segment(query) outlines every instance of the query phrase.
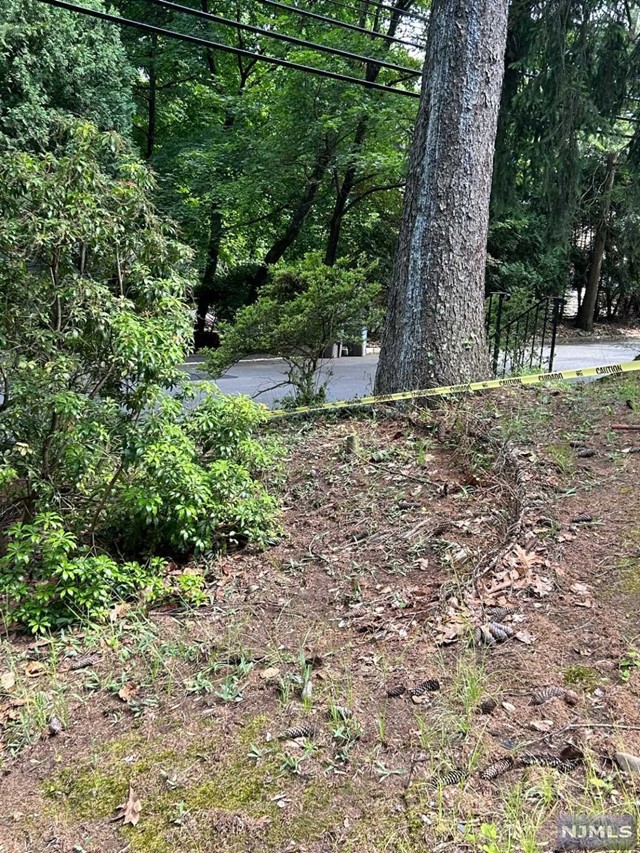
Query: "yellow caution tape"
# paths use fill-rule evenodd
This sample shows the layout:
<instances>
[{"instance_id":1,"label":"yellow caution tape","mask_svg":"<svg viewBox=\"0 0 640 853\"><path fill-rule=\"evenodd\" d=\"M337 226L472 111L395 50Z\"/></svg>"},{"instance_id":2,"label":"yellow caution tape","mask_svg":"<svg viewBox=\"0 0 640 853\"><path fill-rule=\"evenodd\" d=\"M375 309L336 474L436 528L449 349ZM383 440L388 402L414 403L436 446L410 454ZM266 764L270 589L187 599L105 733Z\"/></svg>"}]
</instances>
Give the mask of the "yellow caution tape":
<instances>
[{"instance_id":1,"label":"yellow caution tape","mask_svg":"<svg viewBox=\"0 0 640 853\"><path fill-rule=\"evenodd\" d=\"M427 389L364 397L353 400L346 400L322 404L317 406L305 406L287 410L274 410L269 413L271 418L285 417L298 414L330 411L335 409L350 408L389 402L480 391L503 387L535 385L548 381L560 381L580 378L622 374L640 371L640 361L631 361L612 365L527 375L437 387Z\"/></svg>"}]
</instances>

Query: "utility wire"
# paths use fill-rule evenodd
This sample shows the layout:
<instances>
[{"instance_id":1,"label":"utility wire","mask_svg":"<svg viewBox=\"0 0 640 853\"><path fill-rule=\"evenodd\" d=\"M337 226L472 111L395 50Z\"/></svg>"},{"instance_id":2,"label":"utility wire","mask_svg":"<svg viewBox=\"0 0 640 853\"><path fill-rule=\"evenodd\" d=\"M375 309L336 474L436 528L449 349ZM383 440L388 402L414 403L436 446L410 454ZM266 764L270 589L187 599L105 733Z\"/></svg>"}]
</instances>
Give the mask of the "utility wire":
<instances>
[{"instance_id":1,"label":"utility wire","mask_svg":"<svg viewBox=\"0 0 640 853\"><path fill-rule=\"evenodd\" d=\"M395 43L411 47L421 47L412 42L389 35L365 28L307 10L292 4L279 2L276 0L256 0L264 5L274 8L297 14L327 23L336 26L363 34L383 39Z\"/></svg>"},{"instance_id":2,"label":"utility wire","mask_svg":"<svg viewBox=\"0 0 640 853\"><path fill-rule=\"evenodd\" d=\"M177 39L197 46L229 53L274 65L304 72L318 76L363 86L375 90L394 93L408 97L419 98L420 94L415 91L400 89L367 80L282 59L231 46L195 36L170 30L140 21L121 17L95 9L76 5L65 0L39 0L37 1L54 7L100 19L121 26L127 26L164 37Z\"/></svg>"},{"instance_id":3,"label":"utility wire","mask_svg":"<svg viewBox=\"0 0 640 853\"><path fill-rule=\"evenodd\" d=\"M375 0L365 0L366 5L383 10L392 14L397 14L403 17L409 17L425 23L429 23L430 18L410 10L405 10L381 3L375 2ZM322 0L334 6L343 8L357 14L359 10L353 6L334 0Z\"/></svg>"},{"instance_id":4,"label":"utility wire","mask_svg":"<svg viewBox=\"0 0 640 853\"><path fill-rule=\"evenodd\" d=\"M147 2L181 13L211 21L215 23L258 34L273 39L352 60L370 63L402 73L407 73L414 76L420 76L421 72L409 67L362 55L341 49L268 30L260 27L236 21L166 0L147 0Z\"/></svg>"}]
</instances>

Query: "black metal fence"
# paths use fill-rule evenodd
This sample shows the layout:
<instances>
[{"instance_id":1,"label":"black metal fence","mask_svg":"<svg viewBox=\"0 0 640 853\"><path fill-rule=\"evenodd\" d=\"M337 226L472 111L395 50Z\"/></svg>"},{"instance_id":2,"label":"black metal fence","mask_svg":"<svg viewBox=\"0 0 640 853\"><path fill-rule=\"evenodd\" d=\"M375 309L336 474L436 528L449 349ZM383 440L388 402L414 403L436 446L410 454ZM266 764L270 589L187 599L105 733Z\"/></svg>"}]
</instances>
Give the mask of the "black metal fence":
<instances>
[{"instance_id":1,"label":"black metal fence","mask_svg":"<svg viewBox=\"0 0 640 853\"><path fill-rule=\"evenodd\" d=\"M545 368L552 372L555 354L558 325L561 319L565 300L557 296L543 299L514 314L509 308L510 294L503 292L492 292L485 302L487 337L489 342L494 375L499 377L528 370Z\"/></svg>"}]
</instances>

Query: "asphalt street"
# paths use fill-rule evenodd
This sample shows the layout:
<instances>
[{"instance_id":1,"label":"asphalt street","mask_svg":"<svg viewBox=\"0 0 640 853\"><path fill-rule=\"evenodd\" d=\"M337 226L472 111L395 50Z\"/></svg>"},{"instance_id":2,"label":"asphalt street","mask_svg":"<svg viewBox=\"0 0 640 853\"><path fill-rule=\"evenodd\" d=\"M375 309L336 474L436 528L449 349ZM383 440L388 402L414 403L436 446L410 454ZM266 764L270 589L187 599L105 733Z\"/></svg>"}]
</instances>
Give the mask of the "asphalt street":
<instances>
[{"instance_id":1,"label":"asphalt street","mask_svg":"<svg viewBox=\"0 0 640 853\"><path fill-rule=\"evenodd\" d=\"M222 391L228 394L244 394L271 406L293 389L282 385L286 380L285 365L281 360L266 358L250 358L237 363L217 382ZM554 370L572 369L611 364L634 359L640 352L640 338L625 338L620 340L562 343L556 349ZM362 357L346 357L323 362L320 371L322 377L331 376L326 396L330 401L362 397L371 393L379 354L373 354ZM204 356L193 356L183 367L194 381L209 378L204 370Z\"/></svg>"}]
</instances>

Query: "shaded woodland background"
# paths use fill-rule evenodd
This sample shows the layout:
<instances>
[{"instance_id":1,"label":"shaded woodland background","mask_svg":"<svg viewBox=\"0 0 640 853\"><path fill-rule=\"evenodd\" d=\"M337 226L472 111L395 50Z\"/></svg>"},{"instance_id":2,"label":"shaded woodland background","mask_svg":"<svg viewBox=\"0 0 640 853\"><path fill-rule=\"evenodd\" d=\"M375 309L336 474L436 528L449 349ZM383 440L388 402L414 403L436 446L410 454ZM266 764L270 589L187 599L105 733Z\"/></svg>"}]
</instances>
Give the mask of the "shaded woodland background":
<instances>
[{"instance_id":1,"label":"shaded woodland background","mask_svg":"<svg viewBox=\"0 0 640 853\"><path fill-rule=\"evenodd\" d=\"M282 259L292 263L314 251L329 265L339 259L376 261L381 281L389 279L401 212L407 155L418 101L324 79L111 26L23 0L2 0L0 63L0 144L43 149L57 116L71 114L124 133L158 176L157 206L179 225L181 239L194 249L200 281L195 296L225 319L253 298L273 265ZM640 309L637 229L640 206L638 183L640 165L638 7L623 0L514 0L511 7L492 201L487 290L509 290L520 303L576 287L581 297L598 261L596 319L629 320ZM420 69L423 55L420 50L358 33L258 3L201 2L202 10ZM254 50L389 83L398 80L392 71L267 40L143 2L120 0L115 5L121 14ZM319 13L422 45L428 23L409 14L428 16L428 3L397 2L392 12L375 4L318 0L305 6Z\"/></svg>"}]
</instances>

